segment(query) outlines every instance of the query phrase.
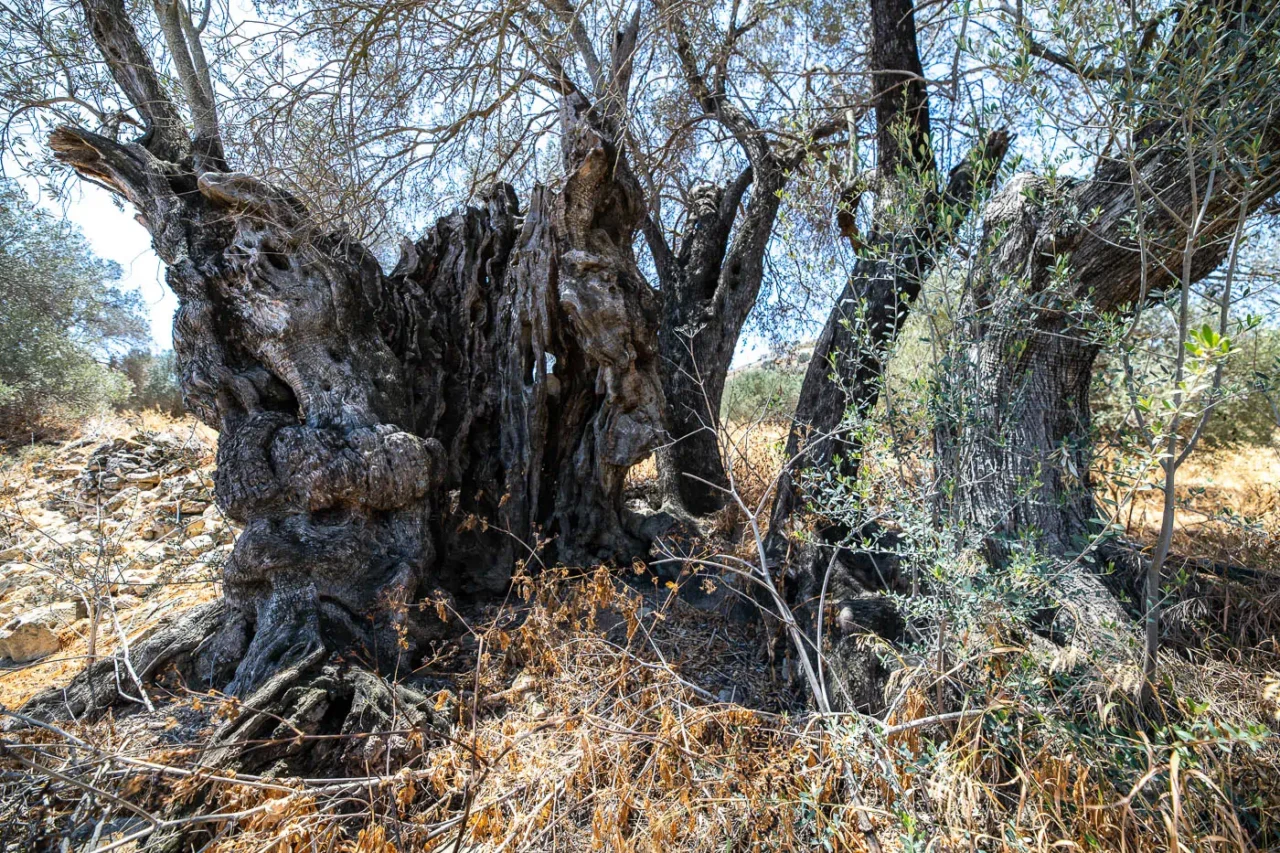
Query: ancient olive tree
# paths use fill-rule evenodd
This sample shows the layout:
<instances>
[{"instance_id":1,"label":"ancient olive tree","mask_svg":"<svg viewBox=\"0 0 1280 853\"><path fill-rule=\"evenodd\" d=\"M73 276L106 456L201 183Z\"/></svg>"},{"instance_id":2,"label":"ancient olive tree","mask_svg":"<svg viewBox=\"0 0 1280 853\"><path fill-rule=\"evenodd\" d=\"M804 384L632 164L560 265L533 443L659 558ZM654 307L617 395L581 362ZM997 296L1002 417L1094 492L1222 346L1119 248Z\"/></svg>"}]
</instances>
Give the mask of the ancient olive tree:
<instances>
[{"instance_id":1,"label":"ancient olive tree","mask_svg":"<svg viewBox=\"0 0 1280 853\"><path fill-rule=\"evenodd\" d=\"M306 726L374 726L398 707L413 720L429 715L408 687L389 688L368 671L412 670L410 658L442 629L432 597L445 609L449 595L500 591L543 540L550 558L581 564L629 559L644 550L621 513L621 490L626 469L652 451L663 435L653 296L637 269L631 246L644 214L637 186L619 155L616 116L567 87L561 97L563 180L557 188L536 187L522 203L509 186L498 184L472 206L439 221L387 273L361 243L312 219L304 202L264 180L229 170L201 41L177 6L178 26L162 26L166 54L178 70L190 125L162 82L120 0L91 0L82 6L97 49L146 131L129 143L66 125L49 139L58 159L132 203L167 268L168 283L180 300L173 337L186 405L219 433L216 490L220 506L245 526L224 573L225 599L161 630L133 651L133 666L142 680L169 666L244 699L252 709L276 708ZM92 712L116 700L115 661L93 667L68 690L36 700L37 706ZM242 739L277 725L274 717L250 713L225 734ZM622 51L611 58L615 75L627 64Z\"/></svg>"},{"instance_id":2,"label":"ancient olive tree","mask_svg":"<svg viewBox=\"0 0 1280 853\"><path fill-rule=\"evenodd\" d=\"M733 9L721 27L713 4L442 6L395 4L334 17L322 3L299 6L301 37L288 22L246 40L229 19L215 38L207 29L219 13L163 2L146 11L117 0L87 0L70 9L21 4L4 12L30 68L3 76L8 116L56 126L48 140L57 161L130 203L149 232L179 302L174 343L186 406L220 433L217 491L223 510L246 526L224 575L226 601L160 632L134 650L134 680L145 681L167 668L263 705L285 702L327 719L392 701L354 668L334 669L335 654L385 672L399 671L438 635L450 597L499 594L527 562L625 563L646 553L652 525L621 506L624 472L657 449L668 503L702 513L719 506L724 475L716 430L725 374L766 275L765 260L789 175L820 145L836 145L850 127L840 117L857 96L840 88L857 52L829 36L821 45L826 70L806 70L803 92L789 82L799 66L787 47L806 23ZM464 188L473 204L438 221L388 265L385 209L433 183ZM40 699L45 709L100 710L121 694L114 661L86 672L66 695ZM255 716L235 736L269 723ZM509 170L523 186L493 181Z\"/></svg>"},{"instance_id":3,"label":"ancient olive tree","mask_svg":"<svg viewBox=\"0 0 1280 853\"><path fill-rule=\"evenodd\" d=\"M933 393L940 513L995 567L1025 544L1056 567L1051 595L1098 629L1130 618L1080 558L1098 529L1089 480L1088 388L1100 342L1086 332L1097 317L1128 315L1161 290L1191 284L1221 262L1235 224L1274 195L1276 11L1245 0L1159 4L1116 23L1086 61L1043 40L1038 17L1019 7L967 8L953 29L920 20L910 0L871 0L865 37L836 8L682 3L390 4L335 16L325 3L301 3L268 49L229 30L206 56L208 16L162 1L145 15L117 0L82 0L63 45L36 7L20 6L37 72L10 87L13 117L37 110L64 120L49 139L57 160L130 202L149 231L180 303L173 334L187 407L220 432L217 499L245 528L224 575L226 599L158 632L133 651L136 682L171 668L318 731L372 726L396 712L418 722L430 715L411 682L392 687L370 673L402 672L443 633L452 598L497 594L529 562L622 563L646 555L654 525L622 504L627 468L656 451L667 504L703 514L722 503L725 474L717 433L720 398L738 340L761 295L788 207L817 174L838 176L836 210L822 209L856 255L806 373L772 513L766 561L788 573L800 607L831 581L845 638L868 628L892 635L902 624L872 589L885 581L854 549L799 548L804 469L856 477L860 452L847 415L875 407L890 350L913 304L938 268L963 269L963 288ZM1093 177L998 177L1015 132L1017 106L957 118L958 105L1000 74L1027 73L1033 61L1086 87L1061 100L1093 104ZM470 200L388 258L393 202L450 194ZM121 691L114 661L101 663L40 708L102 709ZM971 25L999 49L1011 40L1015 62L965 65ZM259 737L278 722L252 712L228 724L219 741ZM891 535L834 525L816 537L825 546L870 537L889 550ZM936 82L934 51L950 56L950 80ZM851 156L866 140L874 143L873 169ZM868 679L850 691L871 705Z\"/></svg>"},{"instance_id":4,"label":"ancient olive tree","mask_svg":"<svg viewBox=\"0 0 1280 853\"><path fill-rule=\"evenodd\" d=\"M1093 177L1019 174L980 206L980 237L973 246L953 242L953 234L988 186L1008 139L993 131L942 188L930 150L929 99L915 45L911 3L878 3L872 18L880 160L870 234L860 245L861 258L824 330L803 387L788 447L804 465L828 468L838 452L846 474L857 474L858 436L841 431L847 413L869 411L881 389L883 359L935 262L947 257L963 285L935 385L938 511L998 568L1017 556L1048 561L1048 595L1071 619L1077 639L1094 648L1113 648L1115 639L1134 637L1132 616L1094 572L1104 560L1118 557L1092 491L1089 395L1104 319L1131 316L1151 300L1194 284L1223 263L1239 223L1275 195L1280 21L1271 5L1236 1L1159 4L1147 16L1118 23L1110 39L1085 49L1077 32L1063 50L1042 43L1036 15L1000 4L988 26L1024 57L1020 74L1065 75L1078 89L1054 94L1058 106L1074 97L1093 111L1079 122L1095 135L1082 148L1094 161ZM773 507L772 559L785 561L802 490L785 476ZM855 594L885 579L859 570L867 550L855 546L835 561ZM876 623L882 606L849 607L855 629ZM838 545L877 533L835 527L827 540ZM814 579L829 563L806 556L792 571ZM1148 634L1158 619L1149 593Z\"/></svg>"},{"instance_id":5,"label":"ancient olive tree","mask_svg":"<svg viewBox=\"0 0 1280 853\"><path fill-rule=\"evenodd\" d=\"M608 108L615 117L620 156L634 176L643 214L637 252L658 296L658 367L665 393L664 424L669 434L658 455L664 499L698 515L722 506L726 479L717 433L724 382L741 335L769 275L767 261L791 176L816 152L848 141L847 110L862 110L861 55L851 22L861 10L804 9L787 2L747 5L711 2L587 2L388 4L331 14L327 2L310 1L276 10L283 21L272 37L316 59L302 65L276 62L280 47L265 52L272 61L254 61L257 42L224 58L236 68L227 133L235 133L240 160L264 173L283 173L321 217L357 223L377 242L398 220L392 211L421 212L425 199L452 204L498 179L523 188L560 171L546 156L559 134L556 104L567 89ZM627 59L611 69L614 55Z\"/></svg>"},{"instance_id":6,"label":"ancient olive tree","mask_svg":"<svg viewBox=\"0 0 1280 853\"><path fill-rule=\"evenodd\" d=\"M1089 331L1102 317L1130 317L1152 298L1188 290L1224 262L1240 223L1269 201L1277 192L1275 155L1280 146L1280 104L1275 95L1280 77L1280 15L1272 4L1231 0L1177 4L1161 10L1127 39L1115 65L1084 66L1026 36L1024 19L1011 18L1033 53L1095 83L1114 100L1103 102L1117 137L1113 150L1103 152L1090 179L1055 180L1050 176L1021 175L993 199L983 214L984 244L965 303L966 319L960 338L974 343L955 355L953 381L965 388L963 405L945 411L937 438L948 474L958 485L955 504L959 515L987 534L984 544L989 560L1007 562L1011 543L1031 536L1036 550L1058 563L1053 594L1068 607L1078 631L1103 646L1129 616L1089 567L1129 556L1104 538L1104 518L1093 497L1089 394L1102 341ZM1147 597L1148 677L1153 673L1159 577L1150 580Z\"/></svg>"}]
</instances>

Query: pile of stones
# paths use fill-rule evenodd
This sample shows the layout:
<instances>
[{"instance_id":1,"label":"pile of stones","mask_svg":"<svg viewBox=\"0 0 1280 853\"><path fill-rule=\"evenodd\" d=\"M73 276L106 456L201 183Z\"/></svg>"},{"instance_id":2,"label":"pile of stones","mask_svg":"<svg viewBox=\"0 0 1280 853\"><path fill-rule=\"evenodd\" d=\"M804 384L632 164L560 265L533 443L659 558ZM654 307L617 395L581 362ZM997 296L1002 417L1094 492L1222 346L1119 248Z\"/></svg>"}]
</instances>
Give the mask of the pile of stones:
<instances>
[{"instance_id":1,"label":"pile of stones","mask_svg":"<svg viewBox=\"0 0 1280 853\"><path fill-rule=\"evenodd\" d=\"M156 431L117 428L114 436L93 435L62 445L34 464L16 467L0 486L0 656L19 664L54 654L69 640L86 633L87 621L109 609L114 617L162 597L174 586L214 582L237 534L213 500L212 445L192 428Z\"/></svg>"}]
</instances>

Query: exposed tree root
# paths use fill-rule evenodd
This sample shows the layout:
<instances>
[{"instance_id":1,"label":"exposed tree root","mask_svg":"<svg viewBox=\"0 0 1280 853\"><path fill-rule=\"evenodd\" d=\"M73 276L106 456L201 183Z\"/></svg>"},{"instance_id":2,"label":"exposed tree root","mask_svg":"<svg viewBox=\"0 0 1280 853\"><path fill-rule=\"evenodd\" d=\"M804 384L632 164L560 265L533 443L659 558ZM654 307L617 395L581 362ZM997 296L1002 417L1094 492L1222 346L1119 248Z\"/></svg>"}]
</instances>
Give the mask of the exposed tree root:
<instances>
[{"instance_id":1,"label":"exposed tree root","mask_svg":"<svg viewBox=\"0 0 1280 853\"><path fill-rule=\"evenodd\" d=\"M901 639L905 625L894 601L880 593L895 588L898 580L897 559L892 550L891 533L875 531L883 550L857 551L838 546L823 548L804 542L789 555L784 580L787 600L804 632L822 645L823 664L819 669L828 700L834 708L876 713L884 708L883 691L889 675L868 637L894 642Z\"/></svg>"},{"instance_id":2,"label":"exposed tree root","mask_svg":"<svg viewBox=\"0 0 1280 853\"><path fill-rule=\"evenodd\" d=\"M204 751L201 764L267 775L333 776L342 773L364 774L394 769L421 749L424 731L441 726L428 694L432 685L392 683L358 662L346 660L320 645L294 656L244 699L228 698L231 714L217 726ZM220 600L184 612L164 623L123 655L101 660L79 673L68 686L47 689L28 701L23 714L41 720L94 720L115 706L130 705L140 708L151 701L143 693L160 685L203 691L227 683L248 644L246 626L236 611Z\"/></svg>"},{"instance_id":3,"label":"exposed tree root","mask_svg":"<svg viewBox=\"0 0 1280 853\"><path fill-rule=\"evenodd\" d=\"M1220 642L1230 647L1253 646L1269 641L1280 621L1280 578L1273 573L1231 563L1170 553L1165 564L1164 583L1169 584L1179 578L1169 589L1169 595L1162 609L1160 630L1162 643L1172 649L1203 651ZM1108 570L1101 577L1111 591L1124 603L1135 618L1140 618L1145 579L1151 558L1140 544L1126 540L1108 543L1099 557Z\"/></svg>"},{"instance_id":4,"label":"exposed tree root","mask_svg":"<svg viewBox=\"0 0 1280 853\"><path fill-rule=\"evenodd\" d=\"M153 682L162 675L180 674L189 684L206 686L226 680L234 670L238 655L243 652L243 625L222 599L186 611L168 620L128 650L128 658L118 655L99 660L83 670L66 687L50 687L33 697L23 708L24 714L47 721L65 719L95 719L111 708L125 702L144 704L137 682Z\"/></svg>"},{"instance_id":5,"label":"exposed tree root","mask_svg":"<svg viewBox=\"0 0 1280 853\"><path fill-rule=\"evenodd\" d=\"M243 772L281 776L333 776L339 771L354 775L391 772L422 751L426 731L442 729L443 723L426 691L430 687L391 682L359 664L342 661L319 649L293 666L277 673L245 701L236 703L235 713L216 730L201 762L210 766L231 766Z\"/></svg>"}]
</instances>

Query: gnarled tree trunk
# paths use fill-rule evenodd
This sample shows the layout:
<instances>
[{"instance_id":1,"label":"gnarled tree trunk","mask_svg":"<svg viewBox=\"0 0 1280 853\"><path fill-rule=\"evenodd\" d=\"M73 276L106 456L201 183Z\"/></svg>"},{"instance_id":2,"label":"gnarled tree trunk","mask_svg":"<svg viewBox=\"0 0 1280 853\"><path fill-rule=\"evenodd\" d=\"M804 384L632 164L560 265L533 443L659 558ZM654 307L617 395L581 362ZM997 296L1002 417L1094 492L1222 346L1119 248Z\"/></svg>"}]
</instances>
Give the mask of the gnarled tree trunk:
<instances>
[{"instance_id":1,"label":"gnarled tree trunk","mask_svg":"<svg viewBox=\"0 0 1280 853\"><path fill-rule=\"evenodd\" d=\"M688 232L675 255L666 254L662 235L651 236L662 289L662 319L659 336L664 394L668 405L667 428L672 441L658 451L658 469L664 498L673 499L691 513L709 513L723 505L724 495L715 488L728 485L718 439L719 403L744 315L716 310L716 295L737 207L752 176L749 169L728 188L705 185L695 188L688 213Z\"/></svg>"},{"instance_id":2,"label":"gnarled tree trunk","mask_svg":"<svg viewBox=\"0 0 1280 853\"><path fill-rule=\"evenodd\" d=\"M1050 591L1092 637L1104 639L1127 615L1088 570L1098 515L1090 488L1089 388L1098 347L1087 326L1099 316L1131 314L1158 293L1190 287L1222 264L1238 223L1276 195L1280 130L1273 86L1258 83L1275 77L1273 58L1280 28L1272 6L1252 0L1191 0L1181 8L1157 64L1170 67L1135 68L1137 118L1124 159L1101 158L1093 179L1062 182L1021 175L991 202L984 215L986 238L962 317L951 399L962 401L945 412L937 433L941 459L952 480L957 516L983 535L990 560L1007 563L1013 542L1060 565Z\"/></svg>"},{"instance_id":3,"label":"gnarled tree trunk","mask_svg":"<svg viewBox=\"0 0 1280 853\"><path fill-rule=\"evenodd\" d=\"M709 513L725 505L727 481L719 431L722 395L741 331L756 301L763 279L763 257L780 204L779 192L785 181L783 166L764 148L757 152L763 166L749 167L727 188L704 185L695 189L684 238L676 255L656 253L662 290L662 321L658 331L670 442L658 450L658 466L663 494L694 514ZM751 194L745 211L740 217L738 208L749 185Z\"/></svg>"},{"instance_id":4,"label":"gnarled tree trunk","mask_svg":"<svg viewBox=\"0 0 1280 853\"><path fill-rule=\"evenodd\" d=\"M663 311L659 335L663 384L666 397L669 442L660 449L657 458L663 498L690 512L704 515L726 504L728 481L719 433L722 394L738 340L762 287L766 252L781 205L781 191L805 152L803 144L785 152L767 139L764 129L727 97L725 67L712 62L705 65L695 53L681 11L663 2L658 3L673 31L675 51L686 83L697 105L731 134L749 163L736 179L723 187L704 184L694 188L679 247L673 251L656 222L647 219L644 230L662 289ZM742 32L731 22L725 45L726 55Z\"/></svg>"},{"instance_id":5,"label":"gnarled tree trunk","mask_svg":"<svg viewBox=\"0 0 1280 853\"><path fill-rule=\"evenodd\" d=\"M1056 565L1049 591L1091 641L1105 645L1130 618L1090 569L1097 553L1088 549L1101 531L1090 485L1089 391L1098 344L1087 328L1090 320L1102 314L1131 312L1154 293L1190 286L1217 268L1226 257L1237 221L1274 196L1276 173L1268 158L1255 159L1244 146L1223 145L1209 157L1193 148L1174 124L1147 139L1130 164L1104 161L1093 180L1054 183L1031 175L1019 176L992 201L983 216L987 238L957 341L960 347L945 398L951 401L938 430L939 456L951 481L956 516L982 535L990 561L1004 565L1015 546L1049 559ZM1263 151L1275 151L1280 142L1274 114L1262 110L1252 134Z\"/></svg>"},{"instance_id":6,"label":"gnarled tree trunk","mask_svg":"<svg viewBox=\"0 0 1280 853\"><path fill-rule=\"evenodd\" d=\"M421 599L436 594L491 593L505 588L515 567L549 542L540 558L577 562L629 559L644 550L622 527L621 491L626 470L650 452L662 437L662 394L657 372L656 304L631 255L641 210L614 147L583 99L568 94L563 102L565 180L561 191L535 190L522 217L510 187L496 187L478 207L444 218L386 275L367 251L344 235L315 229L300 201L256 178L162 160L142 144L121 144L80 130L60 129L51 140L59 159L131 200L149 230L179 301L174 338L186 404L220 434L215 494L225 513L246 525L224 572L226 606L213 637L192 650L182 643L148 647L140 668L152 670L170 650L183 650L194 673L238 696L284 696L284 687L338 654L390 672L411 669L415 652L445 629ZM100 707L101 691L73 691L76 713ZM55 707L59 698L46 695L36 703Z\"/></svg>"}]
</instances>

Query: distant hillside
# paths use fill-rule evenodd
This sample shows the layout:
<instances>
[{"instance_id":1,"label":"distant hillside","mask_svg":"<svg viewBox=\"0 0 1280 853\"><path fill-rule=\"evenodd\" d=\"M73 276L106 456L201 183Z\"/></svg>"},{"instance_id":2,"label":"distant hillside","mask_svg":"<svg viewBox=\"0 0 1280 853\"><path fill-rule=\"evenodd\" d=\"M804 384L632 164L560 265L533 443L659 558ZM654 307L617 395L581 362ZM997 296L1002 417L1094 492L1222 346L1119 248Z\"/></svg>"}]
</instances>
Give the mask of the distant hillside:
<instances>
[{"instance_id":1,"label":"distant hillside","mask_svg":"<svg viewBox=\"0 0 1280 853\"><path fill-rule=\"evenodd\" d=\"M798 400L805 370L813 355L816 341L808 341L795 345L787 350L768 354L751 363L732 370L727 379L721 409L721 419L735 423L763 420L771 422L789 421Z\"/></svg>"}]
</instances>

